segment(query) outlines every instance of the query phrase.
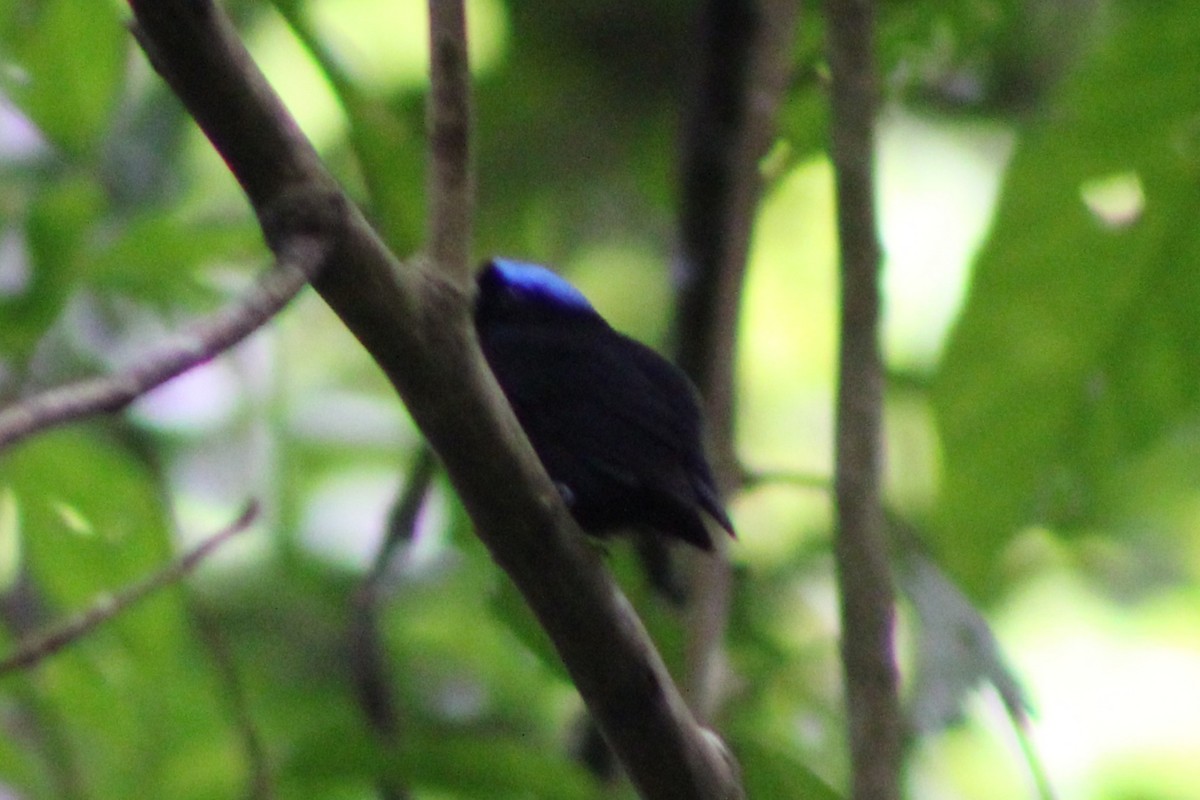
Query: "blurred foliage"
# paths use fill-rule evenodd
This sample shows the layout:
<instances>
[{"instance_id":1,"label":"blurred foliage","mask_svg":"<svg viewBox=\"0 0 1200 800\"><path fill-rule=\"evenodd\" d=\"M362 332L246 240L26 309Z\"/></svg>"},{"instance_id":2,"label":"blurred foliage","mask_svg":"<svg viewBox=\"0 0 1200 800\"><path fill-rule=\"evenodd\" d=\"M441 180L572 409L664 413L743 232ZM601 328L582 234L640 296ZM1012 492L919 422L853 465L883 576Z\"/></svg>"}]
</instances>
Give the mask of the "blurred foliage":
<instances>
[{"instance_id":1,"label":"blurred foliage","mask_svg":"<svg viewBox=\"0 0 1200 800\"><path fill-rule=\"evenodd\" d=\"M1200 330L1194 310L1200 299L1200 229L1194 223L1200 216L1200 74L1196 8L1184 2L1110 11L1113 29L1055 90L1054 113L1030 122L1010 166L992 235L978 261L971 296L937 375L934 394L945 457L944 503L940 510L948 538L969 530L977 548L945 548L947 559L973 584L991 587L997 554L1023 525L1047 524L1068 532L1118 524L1130 513L1123 495L1124 472L1165 440L1194 426L1200 397L1194 366L1200 362ZM1097 194L1106 179L1115 208L1103 208ZM1181 474L1171 480L1188 486L1191 476Z\"/></svg>"},{"instance_id":2,"label":"blurred foliage","mask_svg":"<svg viewBox=\"0 0 1200 800\"><path fill-rule=\"evenodd\" d=\"M388 572L379 624L400 726L392 743L372 732L356 690L351 597L375 551L418 437L378 371L320 303L307 295L243 347L139 402L128 415L45 435L3 454L0 464L0 644L7 653L20 640L152 571L182 545L223 526L250 494L266 509L260 524L221 551L189 585L162 593L28 672L0 677L0 797L370 798L382 779L411 787L415 798L596 797L606 793L571 756L582 713L572 688L528 611L488 558L446 485L434 485L413 538ZM1015 137L997 203L959 315L938 356L894 374L888 408L891 499L966 594L987 610L1025 609L1014 630L1040 615L1021 599L1108 596L1135 620L1140 597L1195 596L1200 562L1196 541L1200 335L1200 226L1200 11L1191 0L890 0L881 4L879 43L887 104L959 135L984 122ZM0 401L130 361L150 341L235 294L266 260L259 235L232 181L125 32L122 4L97 0L0 0ZM628 4L479 0L469 4L476 48L478 254L501 252L561 265L619 327L654 343L668 327L679 135L695 63L696 5L670 0ZM732 500L741 536L728 656L733 677L718 725L741 760L752 797L841 797L847 785L824 490L770 477ZM740 444L749 468L828 474L835 331L822 22L807 9L755 248L743 320ZM424 224L423 57L379 52L379 47L423 48L422 3L379 0L231 0L230 11L328 162L402 256L418 248ZM995 757L995 743L937 751L930 736L914 755L913 796L939 796L1021 784L1019 757ZM1200 794L1183 758L1131 754L1109 785L1079 777L1075 797L1182 797ZM685 651L680 617L648 593L627 546L612 543L608 559L675 670ZM1137 760L1171 766L1170 780L1122 767ZM1034 697L1052 722L1061 697ZM946 673L967 687L980 678L952 667ZM1200 709L1200 700L1174 695L1171 706ZM1071 592L1044 590L1069 573ZM924 651L905 665L951 657Z\"/></svg>"}]
</instances>

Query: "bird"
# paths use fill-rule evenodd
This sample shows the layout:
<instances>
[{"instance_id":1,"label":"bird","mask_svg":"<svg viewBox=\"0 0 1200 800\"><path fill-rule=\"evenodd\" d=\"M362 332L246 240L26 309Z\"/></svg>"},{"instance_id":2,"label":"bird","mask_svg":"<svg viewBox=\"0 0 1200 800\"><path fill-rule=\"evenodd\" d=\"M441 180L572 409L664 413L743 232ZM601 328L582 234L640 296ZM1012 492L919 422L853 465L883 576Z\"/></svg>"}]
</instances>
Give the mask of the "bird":
<instances>
[{"instance_id":1,"label":"bird","mask_svg":"<svg viewBox=\"0 0 1200 800\"><path fill-rule=\"evenodd\" d=\"M715 545L705 517L734 537L734 527L723 505L703 446L703 421L696 388L681 370L648 346L613 329L576 287L543 265L493 257L479 271L473 314L476 331L485 359L550 478L556 483L570 512L583 531L599 539L624 531L657 534L710 552Z\"/></svg>"}]
</instances>

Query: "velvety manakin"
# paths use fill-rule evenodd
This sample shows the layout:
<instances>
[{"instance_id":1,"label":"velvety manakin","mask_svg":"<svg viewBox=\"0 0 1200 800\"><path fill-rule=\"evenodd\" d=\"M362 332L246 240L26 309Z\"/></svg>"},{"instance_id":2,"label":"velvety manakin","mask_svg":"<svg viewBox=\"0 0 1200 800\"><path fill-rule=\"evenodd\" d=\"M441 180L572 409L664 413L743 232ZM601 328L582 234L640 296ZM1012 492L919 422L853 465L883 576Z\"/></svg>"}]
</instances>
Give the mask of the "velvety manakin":
<instances>
[{"instance_id":1,"label":"velvety manakin","mask_svg":"<svg viewBox=\"0 0 1200 800\"><path fill-rule=\"evenodd\" d=\"M479 276L474 320L484 355L548 474L558 486L581 529L598 537L622 530L653 531L708 550L713 547L705 515L733 535L733 527L721 503L703 447L703 424L695 388L681 371L650 348L612 329L577 288L543 266L496 258L485 264Z\"/></svg>"}]
</instances>

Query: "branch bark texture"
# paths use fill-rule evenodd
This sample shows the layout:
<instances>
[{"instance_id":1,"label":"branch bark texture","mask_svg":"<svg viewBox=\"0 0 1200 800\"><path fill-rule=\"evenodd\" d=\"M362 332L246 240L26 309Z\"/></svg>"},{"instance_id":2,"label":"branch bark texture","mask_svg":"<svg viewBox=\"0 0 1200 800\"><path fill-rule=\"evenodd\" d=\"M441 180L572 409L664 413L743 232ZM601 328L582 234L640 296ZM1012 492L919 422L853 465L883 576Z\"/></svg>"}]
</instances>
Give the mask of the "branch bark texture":
<instances>
[{"instance_id":1,"label":"branch bark texture","mask_svg":"<svg viewBox=\"0 0 1200 800\"><path fill-rule=\"evenodd\" d=\"M551 638L590 711L643 797L688 800L742 796L733 762L719 742L696 724L639 622L576 527L524 435L482 357L471 322L469 277L464 267L466 244L450 241L430 244L439 269L428 269L420 259L406 266L396 262L353 204L344 203L330 264L313 286L380 365L438 455L491 555L513 580ZM242 185L273 245L268 224L277 209L290 207L298 197L342 195L239 42L231 24L210 0L129 0L136 19L135 32L154 65L180 97ZM451 196L468 167L445 164L441 179L436 166L430 181ZM454 108L431 109L432 131L453 130ZM451 135L435 147L434 158L470 155ZM460 48L444 49L440 33L434 33L434 59L451 55ZM448 98L434 86L433 103L458 103L453 87ZM431 219L431 231L455 228L452 219ZM438 29L452 36L453 25Z\"/></svg>"},{"instance_id":2,"label":"branch bark texture","mask_svg":"<svg viewBox=\"0 0 1200 800\"><path fill-rule=\"evenodd\" d=\"M877 104L877 80L874 57L874 5L872 0L830 0L826 5L829 62L831 68L832 154L836 175L838 232L841 255L841 332L837 404L835 477L836 515L835 555L841 595L842 654L852 763L852 797L856 800L894 800L898 799L902 723L897 690L898 679L894 658L894 598L883 527L881 491L883 373L878 342L880 251L874 209L874 127Z\"/></svg>"},{"instance_id":3,"label":"branch bark texture","mask_svg":"<svg viewBox=\"0 0 1200 800\"><path fill-rule=\"evenodd\" d=\"M429 0L430 33L430 99L428 110L430 194L428 232L430 258L439 269L464 281L468 279L473 205L470 84L465 9L461 1Z\"/></svg>"},{"instance_id":4,"label":"branch bark texture","mask_svg":"<svg viewBox=\"0 0 1200 800\"><path fill-rule=\"evenodd\" d=\"M776 137L778 111L786 93L799 14L799 0L710 0L703 7L699 40L702 56L690 113L685 121L681 175L680 255L683 280L676 323L677 361L699 387L706 405L710 444L722 488L729 492L741 482L734 442L734 358L738 317L755 216L764 185L758 165ZM688 621L688 695L694 709L704 718L712 717L719 699L721 641L726 627L732 582L729 565L724 558L696 557L693 564Z\"/></svg>"}]
</instances>

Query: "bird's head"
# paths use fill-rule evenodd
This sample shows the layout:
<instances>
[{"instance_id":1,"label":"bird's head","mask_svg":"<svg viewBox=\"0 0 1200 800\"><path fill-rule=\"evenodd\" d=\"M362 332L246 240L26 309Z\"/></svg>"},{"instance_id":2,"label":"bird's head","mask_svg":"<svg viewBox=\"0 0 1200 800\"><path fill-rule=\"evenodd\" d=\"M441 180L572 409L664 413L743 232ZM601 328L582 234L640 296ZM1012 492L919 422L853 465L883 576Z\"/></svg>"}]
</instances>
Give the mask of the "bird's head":
<instances>
[{"instance_id":1,"label":"bird's head","mask_svg":"<svg viewBox=\"0 0 1200 800\"><path fill-rule=\"evenodd\" d=\"M500 322L543 322L578 319L600 319L599 315L582 293L567 281L548 269L539 265L500 258L495 258L485 264L477 279L478 289L475 312L477 323Z\"/></svg>"}]
</instances>

